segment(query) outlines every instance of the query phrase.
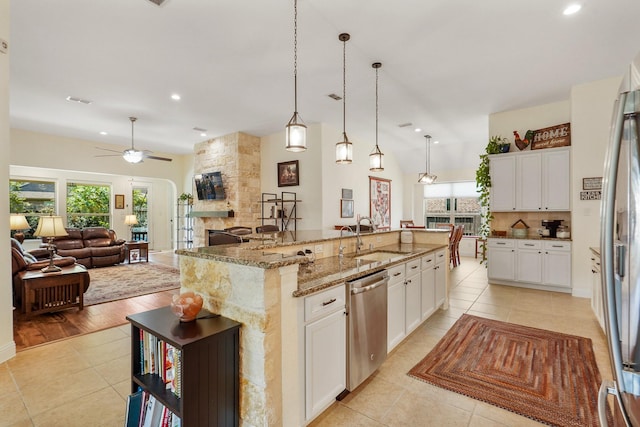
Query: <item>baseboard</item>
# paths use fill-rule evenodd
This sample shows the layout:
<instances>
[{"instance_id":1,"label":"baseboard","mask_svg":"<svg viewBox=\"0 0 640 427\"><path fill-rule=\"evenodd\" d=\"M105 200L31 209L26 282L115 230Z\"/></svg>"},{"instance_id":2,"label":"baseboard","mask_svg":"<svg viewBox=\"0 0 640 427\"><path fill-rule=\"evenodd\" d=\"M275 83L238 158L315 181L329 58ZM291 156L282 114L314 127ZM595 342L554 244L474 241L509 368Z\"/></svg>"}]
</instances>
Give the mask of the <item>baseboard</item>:
<instances>
[{"instance_id":1,"label":"baseboard","mask_svg":"<svg viewBox=\"0 0 640 427\"><path fill-rule=\"evenodd\" d=\"M592 293L590 289L578 288L573 288L572 291L572 296L577 297L587 298L591 299L592 297Z\"/></svg>"},{"instance_id":2,"label":"baseboard","mask_svg":"<svg viewBox=\"0 0 640 427\"><path fill-rule=\"evenodd\" d=\"M16 347L15 342L12 340L1 346L0 347L0 363L2 363L12 358L16 355Z\"/></svg>"}]
</instances>

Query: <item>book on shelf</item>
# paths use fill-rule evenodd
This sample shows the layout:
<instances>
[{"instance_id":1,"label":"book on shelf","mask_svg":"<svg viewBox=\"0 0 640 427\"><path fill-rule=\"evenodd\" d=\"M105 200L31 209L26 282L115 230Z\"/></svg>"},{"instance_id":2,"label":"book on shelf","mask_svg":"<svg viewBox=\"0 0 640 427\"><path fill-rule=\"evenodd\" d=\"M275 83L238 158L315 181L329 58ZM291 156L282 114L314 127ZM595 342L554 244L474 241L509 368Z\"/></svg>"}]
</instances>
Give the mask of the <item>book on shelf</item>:
<instances>
[{"instance_id":1,"label":"book on shelf","mask_svg":"<svg viewBox=\"0 0 640 427\"><path fill-rule=\"evenodd\" d=\"M140 330L140 375L151 374L158 375L164 383L167 389L174 393L178 397L180 397L180 387L181 351L169 343L156 337L148 332Z\"/></svg>"},{"instance_id":2,"label":"book on shelf","mask_svg":"<svg viewBox=\"0 0 640 427\"><path fill-rule=\"evenodd\" d=\"M142 406L137 409L137 418L135 415L134 405L127 405L127 412L126 427L181 427L181 419L168 408L155 398L155 396L146 391L141 391L131 395L130 397L135 396ZM130 410L133 413L129 414Z\"/></svg>"},{"instance_id":3,"label":"book on shelf","mask_svg":"<svg viewBox=\"0 0 640 427\"><path fill-rule=\"evenodd\" d=\"M143 391L139 391L128 396L126 408L125 419L125 427L139 427L143 400Z\"/></svg>"}]
</instances>

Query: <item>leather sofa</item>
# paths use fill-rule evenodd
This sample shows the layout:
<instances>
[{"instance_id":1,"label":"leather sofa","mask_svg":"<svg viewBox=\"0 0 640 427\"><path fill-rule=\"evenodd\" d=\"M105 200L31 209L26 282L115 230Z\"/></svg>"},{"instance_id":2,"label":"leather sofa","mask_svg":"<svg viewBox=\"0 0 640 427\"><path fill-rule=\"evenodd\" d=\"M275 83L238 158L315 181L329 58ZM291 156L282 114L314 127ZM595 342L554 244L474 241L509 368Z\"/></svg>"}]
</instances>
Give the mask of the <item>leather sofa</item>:
<instances>
[{"instance_id":1,"label":"leather sofa","mask_svg":"<svg viewBox=\"0 0 640 427\"><path fill-rule=\"evenodd\" d=\"M125 261L125 239L118 239L114 230L103 228L105 227L89 227L84 229L72 228L66 228L68 236L57 237L51 242L55 245L57 254L64 257L68 256L73 257L81 264L88 268L108 266L114 265Z\"/></svg>"},{"instance_id":2,"label":"leather sofa","mask_svg":"<svg viewBox=\"0 0 640 427\"><path fill-rule=\"evenodd\" d=\"M25 251L17 239L11 238L12 270L12 278L14 306L19 308L21 304L22 286L22 275L26 272L39 270L49 265L50 261L50 255L47 249L40 248L29 251ZM76 264L76 259L72 257L62 257L58 255L54 255L54 265L63 268L73 268ZM87 277L86 282L85 293L89 286L89 277Z\"/></svg>"}]
</instances>

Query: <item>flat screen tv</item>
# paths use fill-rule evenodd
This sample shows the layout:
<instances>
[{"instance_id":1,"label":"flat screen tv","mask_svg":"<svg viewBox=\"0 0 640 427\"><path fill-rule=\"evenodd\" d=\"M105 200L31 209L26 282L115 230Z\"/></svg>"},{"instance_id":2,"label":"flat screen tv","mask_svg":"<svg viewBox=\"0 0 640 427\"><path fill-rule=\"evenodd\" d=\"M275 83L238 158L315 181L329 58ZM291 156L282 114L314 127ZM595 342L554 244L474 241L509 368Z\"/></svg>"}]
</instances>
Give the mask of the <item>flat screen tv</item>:
<instances>
[{"instance_id":1,"label":"flat screen tv","mask_svg":"<svg viewBox=\"0 0 640 427\"><path fill-rule=\"evenodd\" d=\"M225 195L221 172L213 172L209 173L199 174L194 176L197 195L199 200L225 200Z\"/></svg>"}]
</instances>

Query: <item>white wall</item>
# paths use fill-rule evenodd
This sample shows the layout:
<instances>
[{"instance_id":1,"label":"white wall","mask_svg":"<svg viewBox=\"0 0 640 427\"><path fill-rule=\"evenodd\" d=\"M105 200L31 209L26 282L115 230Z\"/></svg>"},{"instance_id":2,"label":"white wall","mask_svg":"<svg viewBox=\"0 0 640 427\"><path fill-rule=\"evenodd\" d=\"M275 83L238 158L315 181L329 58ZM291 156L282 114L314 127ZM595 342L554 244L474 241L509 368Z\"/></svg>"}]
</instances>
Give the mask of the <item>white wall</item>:
<instances>
[{"instance_id":1,"label":"white wall","mask_svg":"<svg viewBox=\"0 0 640 427\"><path fill-rule=\"evenodd\" d=\"M0 240L0 264L5 266L0 268L1 282L4 286L0 286L0 364L15 355L16 350L13 338L13 326L11 264L9 237L9 202L8 185L0 185L0 224L5 224ZM9 0L0 0L0 38L9 42L8 54L0 54L0 180L7 183L9 179L10 136L9 99L9 78L11 45L10 41L9 20Z\"/></svg>"},{"instance_id":2,"label":"white wall","mask_svg":"<svg viewBox=\"0 0 640 427\"><path fill-rule=\"evenodd\" d=\"M298 207L300 220L297 229L306 230L333 229L334 225L345 224L355 224L355 218L341 218L340 206L341 190L344 188L353 189L354 213L369 217L369 176L391 179L392 195L391 219L393 227L398 227L403 208L403 176L397 161L391 154L385 154L385 170L376 174L369 171L369 155L374 145L352 141L354 155L353 164L345 165L335 163L335 145L342 137L342 132L324 124L311 124L307 130L307 151L299 153L292 153L284 150L284 131L261 138L261 151L262 159L261 170L262 192L292 191L297 193L298 199L302 200ZM277 188L277 162L299 160L300 174L300 186Z\"/></svg>"},{"instance_id":3,"label":"white wall","mask_svg":"<svg viewBox=\"0 0 640 427\"><path fill-rule=\"evenodd\" d=\"M602 177L604 161L608 144L609 132L614 103L622 77L616 77L595 82L574 86L571 93L572 127L572 141L574 146L572 152L572 173L573 177L572 196L572 217L573 263L572 274L574 290L572 294L587 297L591 297L591 276L589 247L599 247L600 201L580 201L580 194L582 187L582 178L591 177Z\"/></svg>"}]
</instances>

